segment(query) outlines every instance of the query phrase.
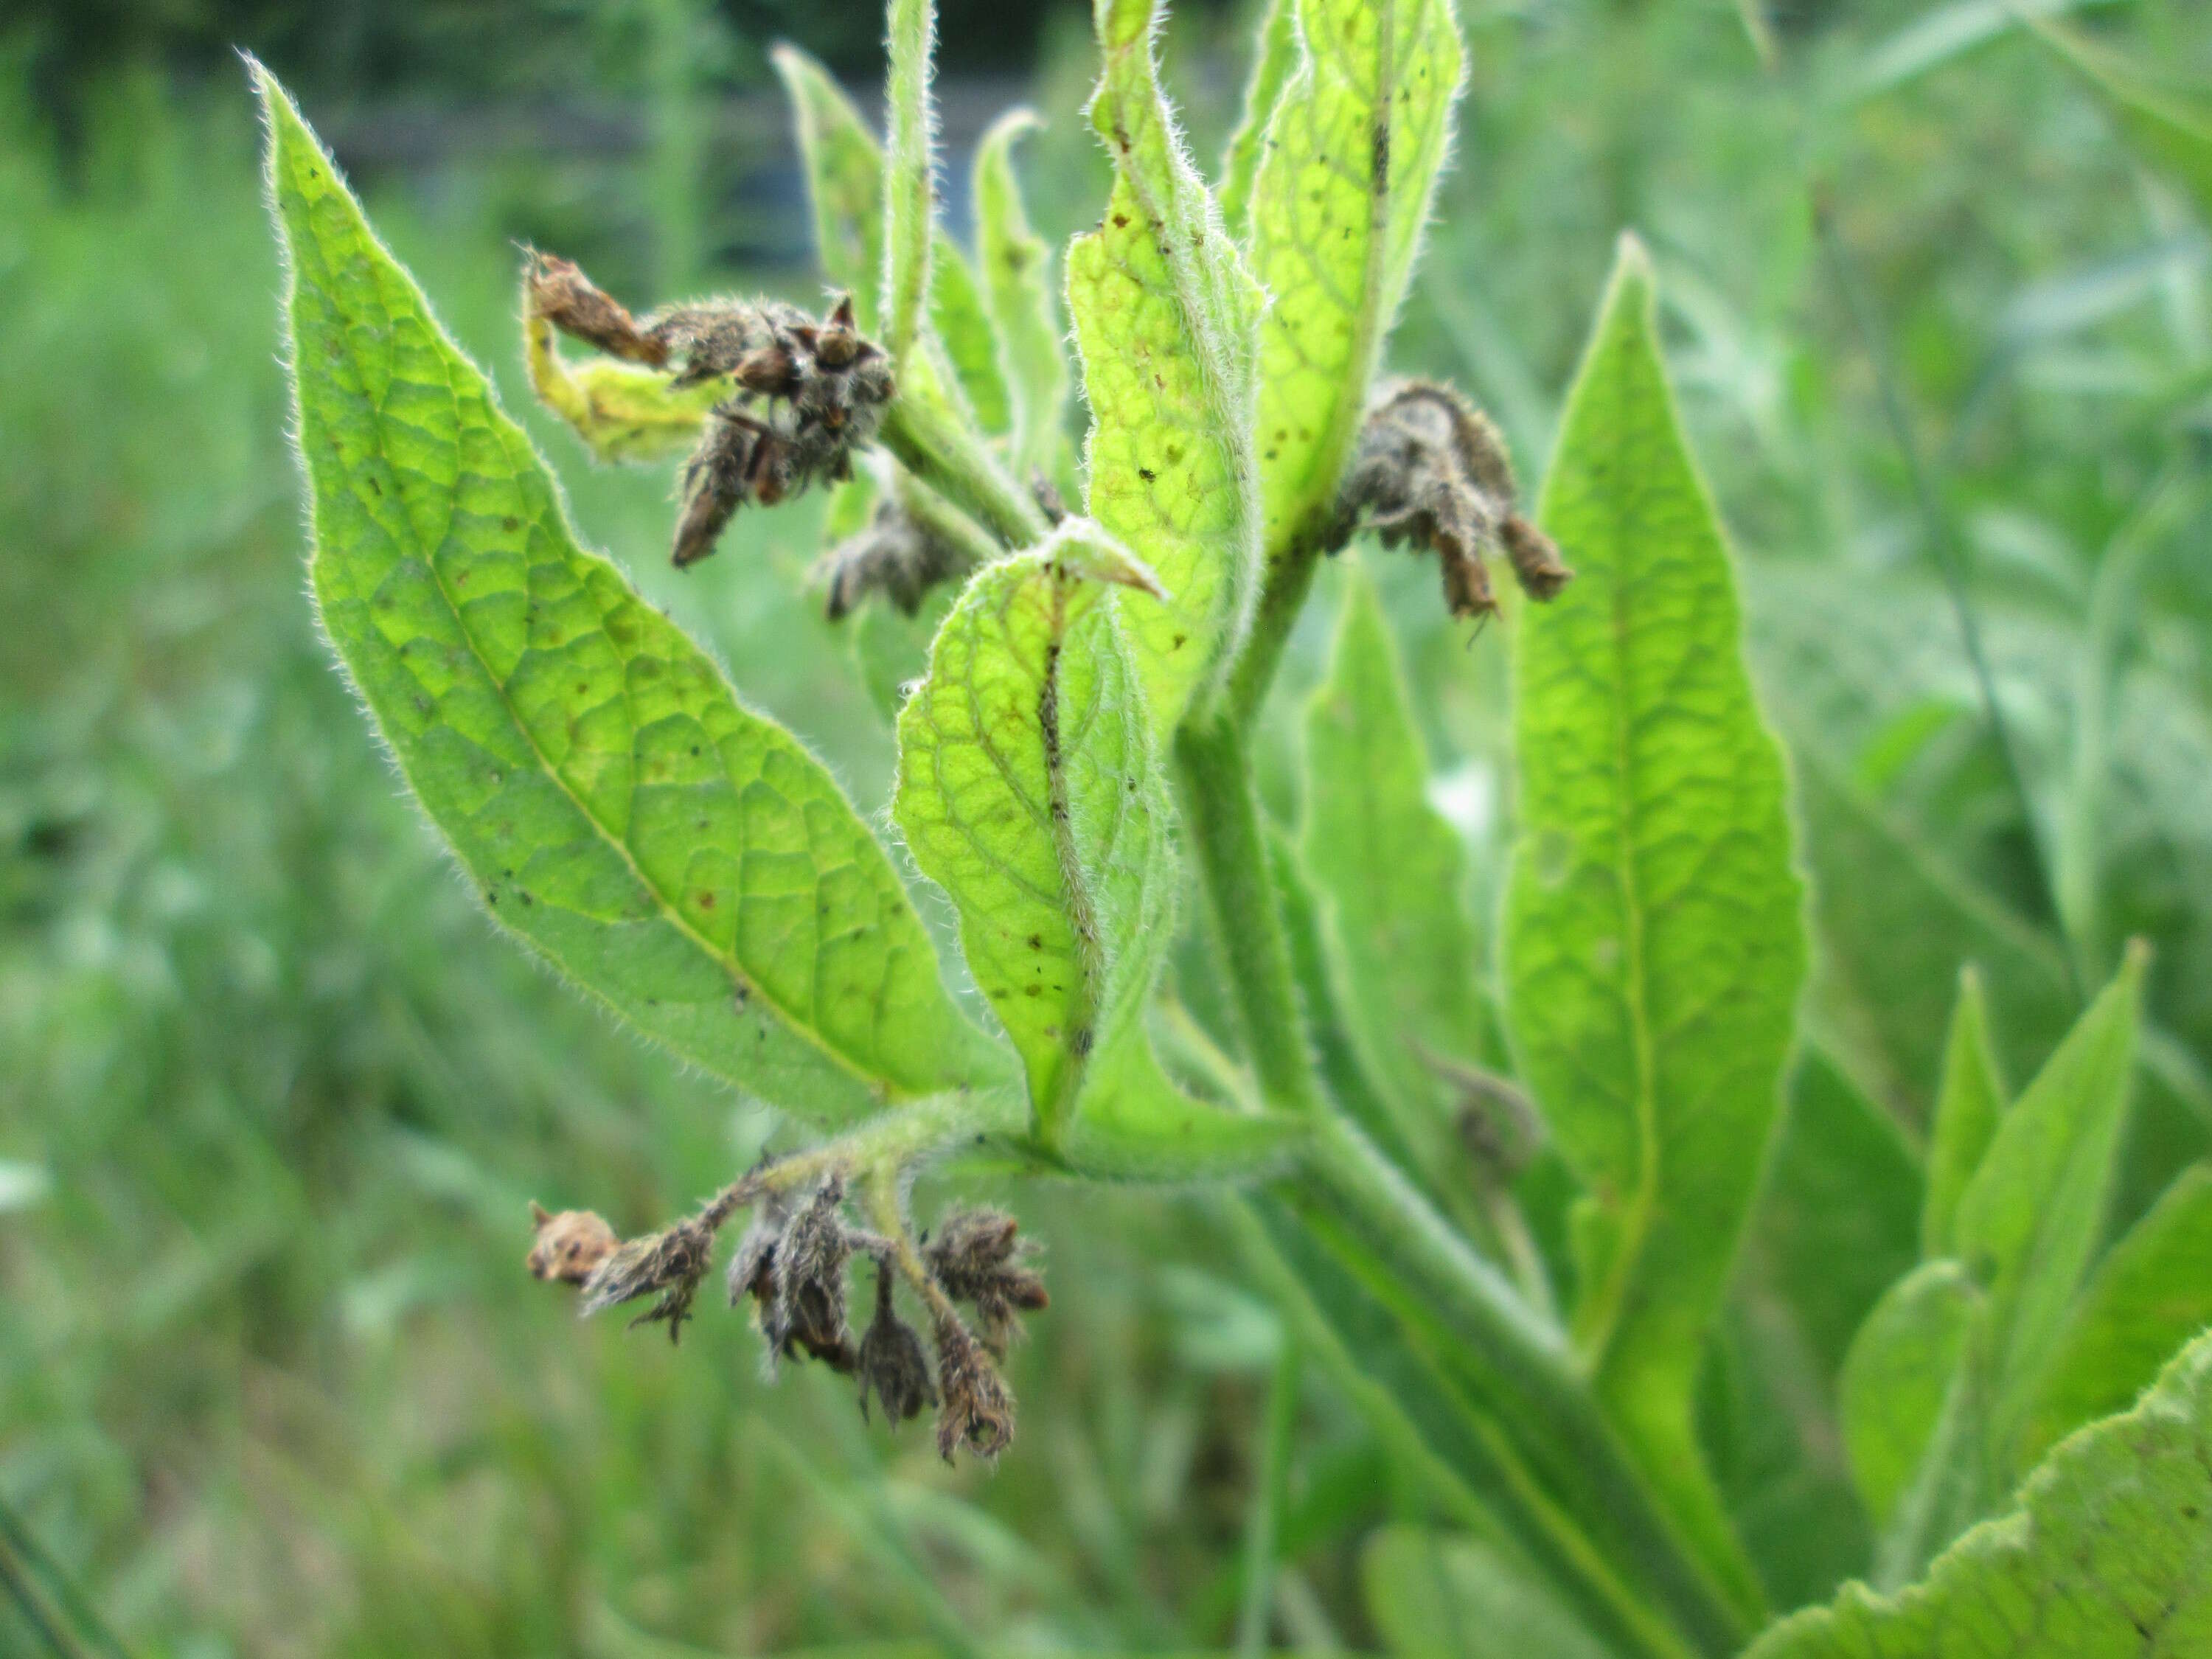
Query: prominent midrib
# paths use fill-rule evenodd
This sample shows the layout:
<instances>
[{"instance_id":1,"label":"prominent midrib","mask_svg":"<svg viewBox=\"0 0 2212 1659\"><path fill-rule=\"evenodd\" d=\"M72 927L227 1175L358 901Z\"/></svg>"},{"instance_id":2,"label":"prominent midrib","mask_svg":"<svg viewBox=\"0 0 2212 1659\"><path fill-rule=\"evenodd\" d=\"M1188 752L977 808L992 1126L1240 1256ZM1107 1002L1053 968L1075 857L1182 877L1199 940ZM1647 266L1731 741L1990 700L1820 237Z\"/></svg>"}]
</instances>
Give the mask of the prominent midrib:
<instances>
[{"instance_id":1,"label":"prominent midrib","mask_svg":"<svg viewBox=\"0 0 2212 1659\"><path fill-rule=\"evenodd\" d=\"M1066 581L1050 569L1043 575L1051 588L1051 631L1038 704L1040 734L1046 764L1048 822L1064 891L1079 988L1066 1005L1070 1020L1060 1034L1062 1060L1049 1102L1040 1103L1041 1128L1048 1144L1054 1146L1073 1114L1095 1042L1104 968L1096 910L1074 839L1060 737L1060 665L1066 634Z\"/></svg>"},{"instance_id":2,"label":"prominent midrib","mask_svg":"<svg viewBox=\"0 0 2212 1659\"><path fill-rule=\"evenodd\" d=\"M495 694L501 707L539 768L605 845L614 851L653 902L660 919L727 973L734 988L748 1002L757 995L785 1027L798 1035L836 1066L866 1085L882 1088L890 1102L916 1094L896 1080L869 1070L829 1044L823 1034L797 1017L746 972L734 949L723 951L695 929L671 904L662 889L646 874L629 847L594 814L551 763L515 707L505 683L495 673L483 654L434 560L426 550L419 556L470 655ZM397 494L398 469L386 447L386 422L359 379L355 356L349 349L334 360L346 374L354 380L353 391L369 414L376 434L374 457L393 483L398 512L405 519L404 497ZM420 312L423 321L440 344L458 356L458 349L424 303ZM292 301L295 374L302 360L299 342L298 303L299 278L295 273ZM519 434L500 431L507 418L490 403L488 388L485 399L494 428L505 443ZM329 275L329 262L309 221L307 241L314 250L324 276ZM455 402L455 448L459 449L459 396L448 373L445 390ZM306 416L305 386L301 380L299 391L303 430ZM542 532L545 526L542 507L532 516L532 524ZM613 1003L606 993L590 987L604 1000ZM325 552L319 536L316 550L319 561ZM327 298L333 291L326 283L321 289ZM423 798L410 779L410 787L418 799ZM330 302L333 317L340 314L335 302ZM392 319L387 308L387 337Z\"/></svg>"}]
</instances>

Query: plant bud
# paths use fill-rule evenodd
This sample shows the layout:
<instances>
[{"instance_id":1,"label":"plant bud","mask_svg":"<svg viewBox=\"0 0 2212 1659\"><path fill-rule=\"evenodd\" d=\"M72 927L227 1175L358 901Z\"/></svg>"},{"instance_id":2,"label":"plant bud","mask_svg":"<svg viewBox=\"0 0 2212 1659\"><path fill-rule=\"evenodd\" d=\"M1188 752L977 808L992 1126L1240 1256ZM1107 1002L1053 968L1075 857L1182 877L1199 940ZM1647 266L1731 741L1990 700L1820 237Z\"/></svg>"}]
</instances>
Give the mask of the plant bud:
<instances>
[{"instance_id":1,"label":"plant bud","mask_svg":"<svg viewBox=\"0 0 2212 1659\"><path fill-rule=\"evenodd\" d=\"M896 1316L893 1305L893 1272L888 1262L878 1263L875 1315L859 1348L860 1406L864 1419L867 1418L869 1397L872 1390L892 1427L917 1417L925 1405L935 1406L938 1397L921 1340L915 1329Z\"/></svg>"},{"instance_id":2,"label":"plant bud","mask_svg":"<svg viewBox=\"0 0 2212 1659\"><path fill-rule=\"evenodd\" d=\"M530 1205L536 1239L526 1258L526 1267L535 1279L580 1286L600 1263L618 1247L619 1240L611 1227L595 1212L572 1210L550 1214L534 1200Z\"/></svg>"},{"instance_id":3,"label":"plant bud","mask_svg":"<svg viewBox=\"0 0 2212 1659\"><path fill-rule=\"evenodd\" d=\"M711 1229L694 1218L659 1232L623 1243L603 1259L584 1281L582 1313L587 1317L607 1308L657 1292L660 1299L631 1325L665 1322L669 1325L672 1342L678 1341L699 1282L709 1263L714 1236Z\"/></svg>"},{"instance_id":4,"label":"plant bud","mask_svg":"<svg viewBox=\"0 0 2212 1659\"><path fill-rule=\"evenodd\" d=\"M1014 1427L1014 1404L988 1355L958 1318L947 1315L937 1319L933 1332L942 1401L937 1425L937 1445L942 1457L950 1463L957 1449L963 1445L975 1455L994 1459L1012 1441Z\"/></svg>"},{"instance_id":5,"label":"plant bud","mask_svg":"<svg viewBox=\"0 0 2212 1659\"><path fill-rule=\"evenodd\" d=\"M1018 1312L1042 1310L1050 1302L1041 1276L1028 1263L1033 1249L1030 1241L1018 1239L1017 1219L994 1209L981 1208L957 1212L945 1219L925 1254L933 1277L950 1297L970 1303L983 1327L984 1342L1002 1358L1010 1340L1022 1334Z\"/></svg>"},{"instance_id":6,"label":"plant bud","mask_svg":"<svg viewBox=\"0 0 2212 1659\"><path fill-rule=\"evenodd\" d=\"M797 1213L776 1243L774 1252L775 1297L763 1324L773 1352L787 1354L801 1349L844 1371L854 1364L847 1315L846 1268L852 1246L842 1212L842 1180L833 1174Z\"/></svg>"}]
</instances>

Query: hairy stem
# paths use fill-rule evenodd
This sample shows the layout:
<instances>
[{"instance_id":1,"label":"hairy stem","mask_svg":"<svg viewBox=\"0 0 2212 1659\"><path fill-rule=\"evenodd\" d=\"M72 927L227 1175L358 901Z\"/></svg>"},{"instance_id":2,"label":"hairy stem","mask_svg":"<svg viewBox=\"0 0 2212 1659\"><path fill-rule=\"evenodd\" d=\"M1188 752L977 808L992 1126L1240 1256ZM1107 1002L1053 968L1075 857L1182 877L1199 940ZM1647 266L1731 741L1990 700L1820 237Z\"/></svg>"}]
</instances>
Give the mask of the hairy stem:
<instances>
[{"instance_id":1,"label":"hairy stem","mask_svg":"<svg viewBox=\"0 0 2212 1659\"><path fill-rule=\"evenodd\" d=\"M1035 497L1008 474L977 434L947 405L933 396L902 394L888 405L880 434L882 442L907 469L981 524L1006 550L1019 550L1044 541L1051 528Z\"/></svg>"}]
</instances>

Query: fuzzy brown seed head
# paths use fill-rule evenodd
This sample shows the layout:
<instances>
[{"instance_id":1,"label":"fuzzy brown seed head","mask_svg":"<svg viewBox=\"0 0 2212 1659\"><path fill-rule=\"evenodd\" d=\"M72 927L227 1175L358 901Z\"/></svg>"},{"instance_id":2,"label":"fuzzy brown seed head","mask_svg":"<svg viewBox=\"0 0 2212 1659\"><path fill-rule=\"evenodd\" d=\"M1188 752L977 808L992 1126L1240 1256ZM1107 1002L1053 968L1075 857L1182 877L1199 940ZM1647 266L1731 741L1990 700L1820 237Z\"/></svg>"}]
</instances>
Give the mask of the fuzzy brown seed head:
<instances>
[{"instance_id":1,"label":"fuzzy brown seed head","mask_svg":"<svg viewBox=\"0 0 2212 1659\"><path fill-rule=\"evenodd\" d=\"M709 1264L714 1237L712 1229L694 1218L653 1234L623 1242L603 1259L584 1281L582 1313L587 1316L607 1308L657 1292L659 1299L632 1325L666 1322L672 1343L678 1340L698 1285Z\"/></svg>"},{"instance_id":2,"label":"fuzzy brown seed head","mask_svg":"<svg viewBox=\"0 0 2212 1659\"><path fill-rule=\"evenodd\" d=\"M611 1227L595 1212L571 1210L550 1214L534 1200L530 1206L536 1236L526 1263L533 1278L574 1285L581 1285L599 1265L618 1247L619 1240Z\"/></svg>"},{"instance_id":3,"label":"fuzzy brown seed head","mask_svg":"<svg viewBox=\"0 0 2212 1659\"><path fill-rule=\"evenodd\" d=\"M823 1182L806 1204L800 1207L775 1243L773 1260L775 1297L763 1316L763 1328L773 1353L807 1352L842 1371L851 1370L855 1360L847 1317L846 1271L853 1244L842 1215L843 1182L834 1175Z\"/></svg>"},{"instance_id":4,"label":"fuzzy brown seed head","mask_svg":"<svg viewBox=\"0 0 2212 1659\"><path fill-rule=\"evenodd\" d=\"M1020 1312L1042 1310L1050 1302L1041 1275L1029 1264L1034 1249L1030 1241L1018 1238L1016 1218L992 1208L958 1211L945 1219L925 1252L930 1272L949 1297L971 1304L981 1324L984 1341L994 1352L1002 1357L1010 1341L1021 1334Z\"/></svg>"},{"instance_id":5,"label":"fuzzy brown seed head","mask_svg":"<svg viewBox=\"0 0 2212 1659\"><path fill-rule=\"evenodd\" d=\"M915 615L930 588L965 574L972 563L966 550L930 532L893 501L879 503L867 526L827 550L816 569L826 589L826 614L831 622L842 620L870 592L881 592L905 615Z\"/></svg>"},{"instance_id":6,"label":"fuzzy brown seed head","mask_svg":"<svg viewBox=\"0 0 2212 1659\"><path fill-rule=\"evenodd\" d=\"M1374 530L1388 547L1407 543L1438 555L1448 608L1455 617L1482 617L1498 610L1482 555L1492 547L1503 546L1523 588L1537 601L1552 599L1571 576L1552 543L1516 511L1517 486L1502 439L1492 424L1455 391L1442 385L1415 381L1393 386L1370 408L1340 489L1329 550L1343 545L1363 523Z\"/></svg>"},{"instance_id":7,"label":"fuzzy brown seed head","mask_svg":"<svg viewBox=\"0 0 2212 1659\"><path fill-rule=\"evenodd\" d=\"M963 1446L977 1457L994 1458L1011 1443L1014 1430L1014 1403L983 1346L957 1317L943 1314L935 1322L933 1335L937 1353L941 1404L937 1425L937 1445L942 1457L951 1463L956 1450Z\"/></svg>"},{"instance_id":8,"label":"fuzzy brown seed head","mask_svg":"<svg viewBox=\"0 0 2212 1659\"><path fill-rule=\"evenodd\" d=\"M872 1392L892 1427L917 1417L925 1405L934 1406L939 1400L919 1334L897 1316L893 1306L893 1273L888 1262L878 1264L875 1315L860 1345L857 1368L860 1382L860 1406L864 1419L867 1417L869 1396Z\"/></svg>"}]
</instances>

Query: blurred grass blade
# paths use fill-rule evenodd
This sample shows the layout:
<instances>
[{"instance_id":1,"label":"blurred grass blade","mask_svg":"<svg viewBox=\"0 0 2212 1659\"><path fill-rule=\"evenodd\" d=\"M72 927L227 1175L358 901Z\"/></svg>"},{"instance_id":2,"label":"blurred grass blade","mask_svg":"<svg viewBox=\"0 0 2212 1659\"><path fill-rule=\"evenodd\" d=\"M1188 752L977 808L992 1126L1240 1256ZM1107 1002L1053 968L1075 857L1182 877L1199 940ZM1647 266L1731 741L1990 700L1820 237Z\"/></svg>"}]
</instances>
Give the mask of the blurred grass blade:
<instances>
[{"instance_id":1,"label":"blurred grass blade","mask_svg":"<svg viewBox=\"0 0 2212 1659\"><path fill-rule=\"evenodd\" d=\"M1167 604L1132 608L1127 630L1157 730L1172 731L1197 693L1235 653L1248 629L1259 574L1257 472L1251 445L1255 325L1262 301L1190 159L1158 82L1153 45L1164 0L1097 0L1096 21L1103 66L1088 113L1115 166L1115 179L1099 228L1076 239L1069 252L1068 297L1093 420L1087 449L1090 514L1151 567L1171 597Z\"/></svg>"},{"instance_id":2,"label":"blurred grass blade","mask_svg":"<svg viewBox=\"0 0 2212 1659\"><path fill-rule=\"evenodd\" d=\"M1642 246L1625 238L1544 489L1540 516L1578 574L1557 602L1523 612L1514 671L1521 825L1506 903L1504 959L1510 1024L1523 1074L1589 1195L1577 1213L1577 1336L1608 1409L1743 1616L1756 1624L1763 1598L1703 1464L1692 1424L1693 1387L1777 1115L1806 952L1780 752L1759 710L1746 669L1730 558L1675 414L1656 340L1652 275Z\"/></svg>"},{"instance_id":3,"label":"blurred grass blade","mask_svg":"<svg viewBox=\"0 0 2212 1659\"><path fill-rule=\"evenodd\" d=\"M1857 1334L1844 1364L1839 1391L1841 1424L1852 1475L1877 1534L1887 1531L1928 1458L1948 1395L1959 1372L1978 1293L1961 1263L1943 1258L1927 1262L1899 1279L1878 1303Z\"/></svg>"},{"instance_id":4,"label":"blurred grass blade","mask_svg":"<svg viewBox=\"0 0 2212 1659\"><path fill-rule=\"evenodd\" d=\"M2081 1293L2028 1405L2013 1455L2018 1465L2032 1465L2060 1439L2086 1422L2125 1408L2180 1344L2212 1324L2212 1170L2201 1164L2185 1171L2148 1214L2116 1243Z\"/></svg>"},{"instance_id":5,"label":"blurred grass blade","mask_svg":"<svg viewBox=\"0 0 2212 1659\"><path fill-rule=\"evenodd\" d=\"M1465 899L1467 866L1461 838L1427 799L1428 764L1393 641L1371 581L1356 568L1347 583L1328 677L1307 706L1302 849L1304 865L1325 902L1343 960L1351 1012L1386 1082L1395 1140L1415 1150L1415 1170L1432 1173L1442 1161L1451 1124L1431 1056L1480 1059L1485 1019L1475 982L1481 957Z\"/></svg>"},{"instance_id":6,"label":"blurred grass blade","mask_svg":"<svg viewBox=\"0 0 2212 1659\"><path fill-rule=\"evenodd\" d=\"M1863 99L1883 94L1968 53L2023 22L2090 4L2113 3L2115 0L1954 0L1924 11L1869 52L1852 80L1851 91Z\"/></svg>"},{"instance_id":7,"label":"blurred grass blade","mask_svg":"<svg viewBox=\"0 0 2212 1659\"><path fill-rule=\"evenodd\" d=\"M1957 1207L1996 1133L2008 1101L2001 1073L1991 1047L1981 975L1971 965L1960 974L1958 994L1946 1042L1942 1075L1929 1146L1927 1180L1921 1230L1921 1254L1929 1260L1952 1253Z\"/></svg>"},{"instance_id":8,"label":"blurred grass blade","mask_svg":"<svg viewBox=\"0 0 2212 1659\"><path fill-rule=\"evenodd\" d=\"M1004 343L1012 408L1012 464L1018 479L1041 477L1065 489L1073 486L1073 469L1065 422L1069 385L1068 367L1051 283L1052 252L1030 225L1012 156L1015 142L1042 124L1033 111L1018 109L1006 113L987 131L976 152L973 179L978 260L997 336Z\"/></svg>"},{"instance_id":9,"label":"blurred grass blade","mask_svg":"<svg viewBox=\"0 0 2212 1659\"><path fill-rule=\"evenodd\" d=\"M1360 1577L1369 1614L1390 1650L1406 1659L1475 1659L1480 1655L1525 1656L1527 1659L1606 1659L1611 1650L1596 1641L1548 1589L1495 1546L1482 1540L1402 1525L1386 1528L1370 1539L1361 1553Z\"/></svg>"},{"instance_id":10,"label":"blurred grass blade","mask_svg":"<svg viewBox=\"0 0 2212 1659\"><path fill-rule=\"evenodd\" d=\"M988 1050L944 988L928 937L889 861L825 770L793 737L740 704L708 659L569 532L553 480L483 379L436 325L418 289L381 246L283 92L256 66L268 126L270 199L285 248L300 447L313 508L312 580L325 629L411 787L498 921L634 1024L715 1076L818 1123L848 1123L883 1104L975 1081Z\"/></svg>"},{"instance_id":11,"label":"blurred grass blade","mask_svg":"<svg viewBox=\"0 0 2212 1659\"><path fill-rule=\"evenodd\" d=\"M2130 144L2148 165L2174 178L2190 191L2208 222L2212 222L2212 85L2168 79L2130 60L2079 31L2039 15L2027 19L2039 38L2089 81L2103 96Z\"/></svg>"},{"instance_id":12,"label":"blurred grass blade","mask_svg":"<svg viewBox=\"0 0 2212 1659\"><path fill-rule=\"evenodd\" d=\"M1365 412L1368 390L1401 301L1448 144L1464 62L1450 0L1291 0L1297 64L1273 103L1252 186L1249 246L1253 273L1272 300L1260 326L1260 447L1267 550L1272 566L1298 547L1310 560L1316 538L1335 517L1337 487ZM1276 60L1263 54L1263 74Z\"/></svg>"},{"instance_id":13,"label":"blurred grass blade","mask_svg":"<svg viewBox=\"0 0 2212 1659\"><path fill-rule=\"evenodd\" d=\"M2063 1443L2030 1479L2005 1522L1974 1529L1938 1559L1924 1580L1893 1597L1848 1585L1832 1606L1800 1612L1753 1644L1745 1659L1861 1659L1869 1655L1974 1654L2018 1659L2181 1659L2204 1652L2212 1638L2212 1336L2208 1333L2172 1360L2151 1391L2126 1415L2106 1420Z\"/></svg>"},{"instance_id":14,"label":"blurred grass blade","mask_svg":"<svg viewBox=\"0 0 2212 1659\"><path fill-rule=\"evenodd\" d=\"M1959 1205L1955 1231L1958 1256L1970 1264L1989 1298L1994 1436L2007 1443L2061 1334L2069 1306L2098 1247L2114 1171L2135 1058L2145 952L2133 946L2118 977L2098 998L2006 1115Z\"/></svg>"}]
</instances>

